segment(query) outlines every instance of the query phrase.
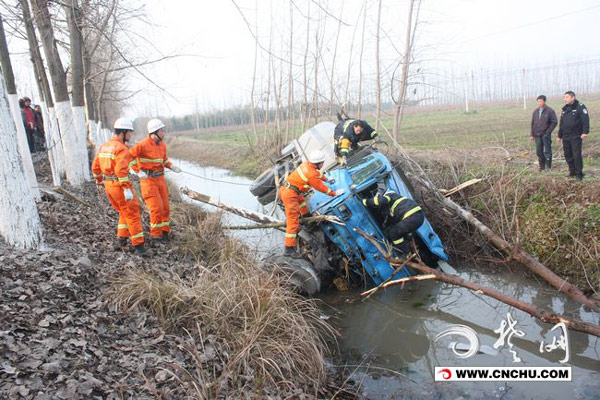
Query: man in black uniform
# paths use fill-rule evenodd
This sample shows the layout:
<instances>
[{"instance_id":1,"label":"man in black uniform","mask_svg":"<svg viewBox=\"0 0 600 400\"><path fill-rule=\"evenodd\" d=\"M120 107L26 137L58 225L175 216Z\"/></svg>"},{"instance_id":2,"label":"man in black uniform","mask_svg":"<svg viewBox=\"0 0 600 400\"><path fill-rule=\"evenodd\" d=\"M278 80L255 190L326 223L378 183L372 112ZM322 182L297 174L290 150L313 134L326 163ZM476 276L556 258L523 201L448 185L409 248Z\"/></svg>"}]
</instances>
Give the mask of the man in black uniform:
<instances>
[{"instance_id":1,"label":"man in black uniform","mask_svg":"<svg viewBox=\"0 0 600 400\"><path fill-rule=\"evenodd\" d=\"M417 230L423 223L425 218L424 213L419 205L413 200L398 194L392 191L386 191L384 194L378 193L372 198L361 200L366 207L378 209L381 214L385 219L383 226L383 233L393 244L395 248L407 255L410 251L409 241L413 232Z\"/></svg>"},{"instance_id":2,"label":"man in black uniform","mask_svg":"<svg viewBox=\"0 0 600 400\"><path fill-rule=\"evenodd\" d=\"M359 142L367 140L376 139L378 136L377 132L364 120L356 119L348 119L340 121L334 130L335 154L341 158L340 163L345 164L348 153L352 150L356 149Z\"/></svg>"},{"instance_id":3,"label":"man in black uniform","mask_svg":"<svg viewBox=\"0 0 600 400\"><path fill-rule=\"evenodd\" d=\"M558 124L558 120L555 111L550 107L546 105L546 95L539 95L537 98L538 108L535 109L532 116L531 131L531 140L535 142L539 165L539 170L542 171L546 170L550 171L552 163L552 143L551 136L552 132Z\"/></svg>"},{"instance_id":4,"label":"man in black uniform","mask_svg":"<svg viewBox=\"0 0 600 400\"><path fill-rule=\"evenodd\" d=\"M565 159L569 167L569 173L568 177L575 178L580 181L583 179L583 175L582 143L587 138L589 131L589 117L588 112L584 104L575 99L575 93L571 91L567 91L564 95L565 105L562 110L558 134L558 141L563 144Z\"/></svg>"}]
</instances>

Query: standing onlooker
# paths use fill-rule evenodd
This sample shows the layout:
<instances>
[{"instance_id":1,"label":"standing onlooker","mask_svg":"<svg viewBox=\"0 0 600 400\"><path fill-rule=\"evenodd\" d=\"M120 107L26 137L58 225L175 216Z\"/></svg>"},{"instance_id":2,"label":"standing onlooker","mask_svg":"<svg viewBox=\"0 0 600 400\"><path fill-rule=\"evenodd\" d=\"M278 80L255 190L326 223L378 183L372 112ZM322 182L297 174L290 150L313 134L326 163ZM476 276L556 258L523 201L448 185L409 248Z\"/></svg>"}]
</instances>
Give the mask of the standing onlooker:
<instances>
[{"instance_id":1,"label":"standing onlooker","mask_svg":"<svg viewBox=\"0 0 600 400\"><path fill-rule=\"evenodd\" d=\"M46 147L45 132L42 111L40 105L34 105L33 107L34 111L34 115L36 123L37 129L37 134L36 149L39 151L44 151Z\"/></svg>"},{"instance_id":2,"label":"standing onlooker","mask_svg":"<svg viewBox=\"0 0 600 400\"><path fill-rule=\"evenodd\" d=\"M19 101L23 122L25 129L30 152L35 154L35 139L37 128L34 110L31 107L31 100L27 97L25 97Z\"/></svg>"},{"instance_id":3,"label":"standing onlooker","mask_svg":"<svg viewBox=\"0 0 600 400\"><path fill-rule=\"evenodd\" d=\"M564 99L565 105L562 110L558 135L558 141L563 144L565 159L569 167L569 178L575 178L580 181L583 179L582 141L587 138L589 131L589 117L587 109L584 104L576 100L574 91L567 91L564 95Z\"/></svg>"},{"instance_id":4,"label":"standing onlooker","mask_svg":"<svg viewBox=\"0 0 600 400\"><path fill-rule=\"evenodd\" d=\"M552 163L552 145L551 134L557 125L558 121L555 111L550 107L546 105L546 95L539 95L537 98L538 108L535 109L532 116L531 129L531 140L535 142L540 171L546 170L550 171Z\"/></svg>"}]
</instances>

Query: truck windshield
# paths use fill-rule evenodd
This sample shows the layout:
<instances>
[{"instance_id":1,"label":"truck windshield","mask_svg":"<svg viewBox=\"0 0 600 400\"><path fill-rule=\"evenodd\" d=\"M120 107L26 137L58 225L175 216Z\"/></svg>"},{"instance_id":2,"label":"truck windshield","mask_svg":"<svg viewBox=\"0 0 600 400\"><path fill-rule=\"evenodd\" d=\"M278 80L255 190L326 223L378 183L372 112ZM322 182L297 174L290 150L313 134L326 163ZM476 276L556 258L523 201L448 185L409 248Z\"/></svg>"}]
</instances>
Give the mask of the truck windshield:
<instances>
[{"instance_id":1,"label":"truck windshield","mask_svg":"<svg viewBox=\"0 0 600 400\"><path fill-rule=\"evenodd\" d=\"M351 178L354 185L360 185L372 176L377 172L383 168L383 164L380 159L376 159L376 160L365 166L358 166L355 170L350 172ZM371 161L374 157L370 156L366 157L364 161L367 162Z\"/></svg>"}]
</instances>

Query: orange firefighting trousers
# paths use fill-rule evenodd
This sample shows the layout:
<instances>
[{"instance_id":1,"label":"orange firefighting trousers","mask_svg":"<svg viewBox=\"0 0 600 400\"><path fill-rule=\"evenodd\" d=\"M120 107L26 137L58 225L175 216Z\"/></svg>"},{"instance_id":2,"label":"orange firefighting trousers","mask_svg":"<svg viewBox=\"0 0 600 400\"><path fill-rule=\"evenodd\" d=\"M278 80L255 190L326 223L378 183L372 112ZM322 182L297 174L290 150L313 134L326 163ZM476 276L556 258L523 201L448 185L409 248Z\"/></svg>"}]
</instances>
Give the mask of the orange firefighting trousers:
<instances>
[{"instance_id":1,"label":"orange firefighting trousers","mask_svg":"<svg viewBox=\"0 0 600 400\"><path fill-rule=\"evenodd\" d=\"M279 196L285 207L286 219L285 247L295 247L296 243L297 232L299 231L300 222L299 217L301 215L306 215L310 212L304 196L289 188L283 186L280 187Z\"/></svg>"},{"instance_id":2,"label":"orange firefighting trousers","mask_svg":"<svg viewBox=\"0 0 600 400\"><path fill-rule=\"evenodd\" d=\"M130 201L126 201L124 195L124 189L118 181L105 181L105 189L108 199L115 210L119 213L119 217L117 235L119 237L130 237L133 247L144 243L144 238L142 225L140 215L140 206L135 197Z\"/></svg>"},{"instance_id":3,"label":"orange firefighting trousers","mask_svg":"<svg viewBox=\"0 0 600 400\"><path fill-rule=\"evenodd\" d=\"M162 176L154 177L150 177L140 180L141 184L141 193L144 201L150 210L150 216L151 236L157 238L162 236L163 232L170 232L170 216L169 195L167 186L164 175Z\"/></svg>"}]
</instances>

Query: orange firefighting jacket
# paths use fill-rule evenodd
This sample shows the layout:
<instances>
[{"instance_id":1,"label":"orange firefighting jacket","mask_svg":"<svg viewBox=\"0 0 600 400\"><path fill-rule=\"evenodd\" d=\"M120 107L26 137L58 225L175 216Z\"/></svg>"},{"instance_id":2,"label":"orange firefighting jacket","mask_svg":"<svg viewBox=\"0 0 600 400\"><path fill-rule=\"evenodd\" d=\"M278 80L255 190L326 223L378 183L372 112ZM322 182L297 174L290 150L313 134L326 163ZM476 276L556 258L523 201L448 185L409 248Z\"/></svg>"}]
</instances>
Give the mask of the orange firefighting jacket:
<instances>
[{"instance_id":1,"label":"orange firefighting jacket","mask_svg":"<svg viewBox=\"0 0 600 400\"><path fill-rule=\"evenodd\" d=\"M286 181L289 184L303 193L306 193L311 187L330 196L335 196L335 192L322 182L327 181L322 172L317 169L315 165L309 162L304 162L290 174Z\"/></svg>"},{"instance_id":2,"label":"orange firefighting jacket","mask_svg":"<svg viewBox=\"0 0 600 400\"><path fill-rule=\"evenodd\" d=\"M112 136L109 141L100 146L98 153L95 158L92 165L92 171L93 177L97 182L108 181L118 181L122 187L127 188L131 187L131 183L128 176L129 172L129 165L132 160L128 147L124 143L118 136Z\"/></svg>"},{"instance_id":3,"label":"orange firefighting jacket","mask_svg":"<svg viewBox=\"0 0 600 400\"><path fill-rule=\"evenodd\" d=\"M156 143L148 136L147 138L141 141L131 148L130 151L131 156L135 159L130 166L134 171L139 172L139 170L159 172L164 170L165 167L170 168L172 164L167 157L167 150L166 146L162 140Z\"/></svg>"}]
</instances>

